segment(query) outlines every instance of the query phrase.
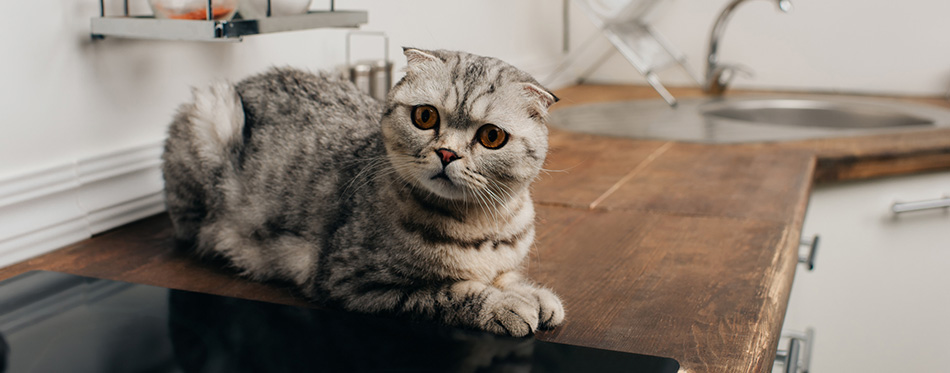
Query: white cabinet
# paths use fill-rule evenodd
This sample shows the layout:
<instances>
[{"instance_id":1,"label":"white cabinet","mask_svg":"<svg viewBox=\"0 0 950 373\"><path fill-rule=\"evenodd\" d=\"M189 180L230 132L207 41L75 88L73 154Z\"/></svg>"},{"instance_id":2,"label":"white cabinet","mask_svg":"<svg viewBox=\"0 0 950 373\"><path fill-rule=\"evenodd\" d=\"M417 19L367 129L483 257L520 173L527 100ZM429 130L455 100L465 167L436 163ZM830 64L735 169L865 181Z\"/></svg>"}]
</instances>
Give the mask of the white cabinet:
<instances>
[{"instance_id":1,"label":"white cabinet","mask_svg":"<svg viewBox=\"0 0 950 373\"><path fill-rule=\"evenodd\" d=\"M950 372L950 361L946 357L950 351L950 211L943 209L906 213L895 217L890 208L892 203L934 199L950 194L950 172L944 172L820 186L813 191L803 230L803 238L818 234L821 238L814 271L810 272L801 265L797 269L783 329L799 331L812 326L816 333L812 351L810 372Z\"/></svg>"}]
</instances>

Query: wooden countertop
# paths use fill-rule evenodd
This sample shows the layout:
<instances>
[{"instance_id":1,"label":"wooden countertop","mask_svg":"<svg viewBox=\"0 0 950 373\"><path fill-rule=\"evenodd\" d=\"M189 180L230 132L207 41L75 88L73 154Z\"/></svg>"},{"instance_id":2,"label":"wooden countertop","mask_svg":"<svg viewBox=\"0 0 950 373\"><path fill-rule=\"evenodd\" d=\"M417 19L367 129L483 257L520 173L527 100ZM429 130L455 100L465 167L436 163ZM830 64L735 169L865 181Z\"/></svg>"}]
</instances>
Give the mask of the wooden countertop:
<instances>
[{"instance_id":1,"label":"wooden countertop","mask_svg":"<svg viewBox=\"0 0 950 373\"><path fill-rule=\"evenodd\" d=\"M552 130L547 170L534 187L539 222L536 247L527 266L531 277L553 288L564 299L568 315L565 325L536 335L541 339L608 349L674 357L686 372L766 372L771 369L798 257L798 241L812 182L855 179L950 168L950 129L885 136L742 145L713 145L611 138ZM256 283L236 278L233 274L173 249L168 218L164 214L141 220L37 258L0 269L0 280L31 270L40 269L288 304L307 304L300 297L281 285ZM656 97L645 87L583 85L558 91L561 107L588 102ZM673 90L678 97L698 96L697 90Z\"/></svg>"}]
</instances>

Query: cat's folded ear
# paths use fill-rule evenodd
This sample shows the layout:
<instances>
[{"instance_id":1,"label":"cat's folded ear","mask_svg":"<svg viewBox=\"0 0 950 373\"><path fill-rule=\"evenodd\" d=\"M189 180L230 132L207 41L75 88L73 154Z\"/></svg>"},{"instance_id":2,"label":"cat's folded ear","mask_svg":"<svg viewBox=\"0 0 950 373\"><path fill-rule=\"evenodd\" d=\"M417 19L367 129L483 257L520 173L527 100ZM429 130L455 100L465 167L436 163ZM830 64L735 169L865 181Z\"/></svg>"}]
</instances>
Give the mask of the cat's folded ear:
<instances>
[{"instance_id":1,"label":"cat's folded ear","mask_svg":"<svg viewBox=\"0 0 950 373\"><path fill-rule=\"evenodd\" d=\"M532 117L542 118L542 119L546 117L548 108L559 100L553 93L535 84L529 83L522 83L525 92L533 101L536 105L532 105L531 112Z\"/></svg>"},{"instance_id":2,"label":"cat's folded ear","mask_svg":"<svg viewBox=\"0 0 950 373\"><path fill-rule=\"evenodd\" d=\"M403 47L403 52L407 59L407 71L411 72L413 71L424 70L432 66L437 63L441 64L445 61L433 53L434 52L408 47Z\"/></svg>"},{"instance_id":3,"label":"cat's folded ear","mask_svg":"<svg viewBox=\"0 0 950 373\"><path fill-rule=\"evenodd\" d=\"M554 94L547 90L537 85L530 83L523 83L524 88L527 92L541 101L545 108L547 108L560 100Z\"/></svg>"}]
</instances>

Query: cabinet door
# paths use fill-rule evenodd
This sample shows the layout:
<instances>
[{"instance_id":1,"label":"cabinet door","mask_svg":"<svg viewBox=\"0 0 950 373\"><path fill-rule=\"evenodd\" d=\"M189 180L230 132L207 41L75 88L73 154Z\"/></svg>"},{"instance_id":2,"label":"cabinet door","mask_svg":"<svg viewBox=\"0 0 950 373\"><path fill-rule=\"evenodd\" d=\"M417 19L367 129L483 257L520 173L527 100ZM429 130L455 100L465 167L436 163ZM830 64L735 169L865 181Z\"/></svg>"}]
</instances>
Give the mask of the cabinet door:
<instances>
[{"instance_id":1,"label":"cabinet door","mask_svg":"<svg viewBox=\"0 0 950 373\"><path fill-rule=\"evenodd\" d=\"M900 214L896 218L890 210L891 203L935 199L950 193L950 172L820 186L813 191L802 236L821 235L821 242L814 271L810 272L800 266L797 271L784 327L789 330L803 330L811 325L816 332L811 361L811 372L933 372L950 370L946 357L950 347L950 213L944 209Z\"/></svg>"}]
</instances>

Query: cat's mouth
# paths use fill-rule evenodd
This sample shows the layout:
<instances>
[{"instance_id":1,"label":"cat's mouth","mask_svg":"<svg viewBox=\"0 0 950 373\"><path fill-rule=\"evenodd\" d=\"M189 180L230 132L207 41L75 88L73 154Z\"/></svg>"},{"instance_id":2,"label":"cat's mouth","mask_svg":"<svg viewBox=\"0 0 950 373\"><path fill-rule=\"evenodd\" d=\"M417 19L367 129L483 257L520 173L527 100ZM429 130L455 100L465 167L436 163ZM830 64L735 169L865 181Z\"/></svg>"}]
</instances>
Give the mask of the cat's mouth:
<instances>
[{"instance_id":1,"label":"cat's mouth","mask_svg":"<svg viewBox=\"0 0 950 373\"><path fill-rule=\"evenodd\" d=\"M446 175L445 170L441 171L437 174L431 177L430 180L443 179L447 182L454 185L454 184L447 174Z\"/></svg>"},{"instance_id":2,"label":"cat's mouth","mask_svg":"<svg viewBox=\"0 0 950 373\"><path fill-rule=\"evenodd\" d=\"M421 180L428 190L443 198L454 200L460 200L465 199L467 187L463 176L455 175L454 169L447 171L444 168L426 179Z\"/></svg>"}]
</instances>

